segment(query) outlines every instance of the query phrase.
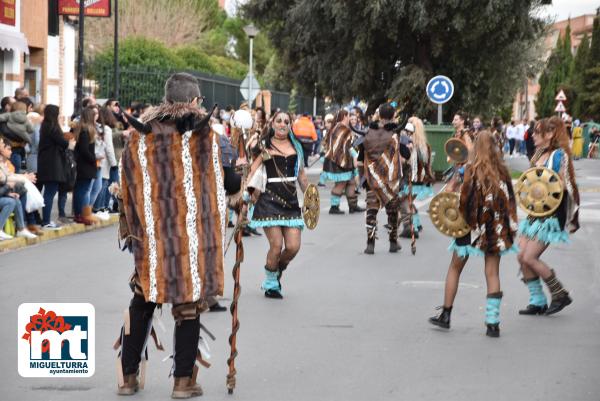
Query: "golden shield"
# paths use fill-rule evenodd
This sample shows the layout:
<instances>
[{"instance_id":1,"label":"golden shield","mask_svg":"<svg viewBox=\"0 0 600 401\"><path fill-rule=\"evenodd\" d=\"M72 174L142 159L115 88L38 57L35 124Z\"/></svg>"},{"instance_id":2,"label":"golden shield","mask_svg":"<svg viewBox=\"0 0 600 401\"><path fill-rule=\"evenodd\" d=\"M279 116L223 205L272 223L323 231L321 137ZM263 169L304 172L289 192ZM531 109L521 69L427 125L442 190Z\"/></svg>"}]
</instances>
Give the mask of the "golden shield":
<instances>
[{"instance_id":1,"label":"golden shield","mask_svg":"<svg viewBox=\"0 0 600 401\"><path fill-rule=\"evenodd\" d=\"M432 222L434 225L442 234L453 237L458 238L465 236L471 231L464 218L460 213L459 208L459 194L454 192L441 192L432 198L430 203L428 212Z\"/></svg>"},{"instance_id":2,"label":"golden shield","mask_svg":"<svg viewBox=\"0 0 600 401\"><path fill-rule=\"evenodd\" d=\"M519 178L515 186L515 191L518 205L529 215L535 217L542 217L550 215L557 210L562 200L564 188L558 174L552 170L544 167L534 167L525 171Z\"/></svg>"},{"instance_id":3,"label":"golden shield","mask_svg":"<svg viewBox=\"0 0 600 401\"><path fill-rule=\"evenodd\" d=\"M319 220L320 210L320 196L317 187L313 184L309 184L304 193L304 202L302 208L302 213L305 224L308 229L312 230L316 228Z\"/></svg>"},{"instance_id":4,"label":"golden shield","mask_svg":"<svg viewBox=\"0 0 600 401\"><path fill-rule=\"evenodd\" d=\"M451 138L446 141L444 148L447 155L453 163L464 163L468 160L469 152L467 147L465 143L461 140L457 138Z\"/></svg>"}]
</instances>

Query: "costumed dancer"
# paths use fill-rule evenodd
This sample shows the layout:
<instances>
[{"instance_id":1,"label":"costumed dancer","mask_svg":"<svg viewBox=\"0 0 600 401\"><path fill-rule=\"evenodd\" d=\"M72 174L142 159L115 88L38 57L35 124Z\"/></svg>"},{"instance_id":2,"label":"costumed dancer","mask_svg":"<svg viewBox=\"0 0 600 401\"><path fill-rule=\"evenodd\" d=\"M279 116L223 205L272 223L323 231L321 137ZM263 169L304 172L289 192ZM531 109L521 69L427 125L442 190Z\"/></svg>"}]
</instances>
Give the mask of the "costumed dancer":
<instances>
[{"instance_id":1,"label":"costumed dancer","mask_svg":"<svg viewBox=\"0 0 600 401\"><path fill-rule=\"evenodd\" d=\"M505 254L518 251L515 245L517 230L517 222L516 203L509 172L502 158L502 154L495 145L493 135L487 130L479 132L469 163L465 165L463 182L460 192L460 212L472 231L464 237L460 238L451 244L452 258L446 279L443 309L439 315L428 319L430 323L446 329L450 328L450 317L454 301L458 288L460 275L470 255L485 257L485 272L487 287L487 299L485 321L487 328L486 335L497 338L500 333L499 325L500 321L499 315L502 296L499 277L500 257ZM471 233L474 238L471 242Z\"/></svg>"},{"instance_id":2,"label":"costumed dancer","mask_svg":"<svg viewBox=\"0 0 600 401\"><path fill-rule=\"evenodd\" d=\"M326 151L324 159L322 178L325 181L332 181L335 183L331 193L331 206L329 212L331 214L345 214L339 207L341 199L345 192L349 207L349 213L362 212L366 210L358 205L358 197L355 192L355 185L354 178L357 174L356 167L353 162L359 154L353 147L353 134L349 124L350 118L347 110L342 109L338 111L334 124L334 128L327 135L327 140Z\"/></svg>"},{"instance_id":3,"label":"costumed dancer","mask_svg":"<svg viewBox=\"0 0 600 401\"><path fill-rule=\"evenodd\" d=\"M467 114L463 112L457 112L453 118L452 124L455 129L453 137L459 139L464 142L470 154L473 148L473 144L474 136L467 124L468 120ZM446 185L444 189L447 192L459 192L462 179L461 171L464 163L457 163L452 167L450 175L446 177ZM447 160L450 160L449 156Z\"/></svg>"},{"instance_id":4,"label":"costumed dancer","mask_svg":"<svg viewBox=\"0 0 600 401\"><path fill-rule=\"evenodd\" d=\"M273 117L268 127L262 152L255 158L251 169L247 192L244 195L246 201L254 200L253 210L249 215L251 228L262 227L270 244L265 266L265 278L261 287L266 297L282 299L281 275L299 251L301 243L301 231L304 227L304 222L299 204L296 183L300 185L301 190L305 191L309 184L304 167L302 146L292 133L290 124L291 118L287 112L277 112Z\"/></svg>"},{"instance_id":5,"label":"costumed dancer","mask_svg":"<svg viewBox=\"0 0 600 401\"><path fill-rule=\"evenodd\" d=\"M334 122L334 115L329 113L325 116L324 121L324 127L323 136L321 141L321 145L320 160L323 165L322 170L323 170L320 176L318 186L325 187L326 177L325 179L324 161L324 157L327 152L328 146L328 137L332 130Z\"/></svg>"},{"instance_id":6,"label":"costumed dancer","mask_svg":"<svg viewBox=\"0 0 600 401\"><path fill-rule=\"evenodd\" d=\"M398 125L393 122L394 109L388 102L379 107L379 120L371 123L364 140L358 159L364 163L364 175L366 179L367 199L366 224L367 234L367 245L364 254L374 254L377 226L377 215L380 208L385 207L388 219L389 241L389 252L395 253L402 248L397 240L399 196L401 172L401 158L410 159L410 150L408 146L408 137L404 136L405 143L401 143L401 139L396 132Z\"/></svg>"},{"instance_id":7,"label":"costumed dancer","mask_svg":"<svg viewBox=\"0 0 600 401\"><path fill-rule=\"evenodd\" d=\"M431 154L431 148L428 143L423 123L420 118L414 116L409 118L405 128L412 140L412 150L410 159L408 161L410 177L406 177L412 181L412 194L413 204L405 208L401 207L401 222L403 225L403 230L399 237L407 238L411 238L410 218L412 214L412 221L415 239L419 237L419 231L423 231L417 208L414 204L414 200L423 200L433 196L433 192L432 185L435 181L431 166L432 159ZM401 195L407 198L410 185L404 184Z\"/></svg>"},{"instance_id":8,"label":"costumed dancer","mask_svg":"<svg viewBox=\"0 0 600 401\"><path fill-rule=\"evenodd\" d=\"M579 229L578 212L580 199L573 166L569 149L569 138L563 121L557 117L540 120L535 126L534 135L536 151L531 160L531 166L541 166L551 169L559 175L563 186L563 198L558 208L552 215L544 217L529 217L521 222L519 229L521 237L519 245L520 251L518 258L523 276L523 280L529 289L530 297L528 306L524 309L519 311L520 314L529 315L543 314L550 315L560 311L572 302L568 292L557 278L554 270L545 263L539 259L550 244L568 243L569 233L573 233ZM551 295L551 303L549 307L541 285L540 278L545 282Z\"/></svg>"},{"instance_id":9,"label":"costumed dancer","mask_svg":"<svg viewBox=\"0 0 600 401\"><path fill-rule=\"evenodd\" d=\"M188 398L202 394L202 389L196 382L198 364L208 365L199 350L200 332L200 313L208 308L207 299L223 293L223 279L224 249L227 203L226 194L239 191L240 179L231 168L223 168L221 164L218 135L208 127L209 116L203 117L198 106L200 91L196 78L189 74L176 73L166 81L164 103L146 112L141 118L142 123L131 117L130 122L136 130L131 132L121 159L121 201L120 237L134 256L135 270L129 282L134 294L125 315L125 323L115 347L120 347L118 369L118 394L131 395L143 387L144 370L148 338L151 334L160 347L151 324L155 307L171 302L175 324L172 374L175 378L171 398Z\"/></svg>"}]
</instances>

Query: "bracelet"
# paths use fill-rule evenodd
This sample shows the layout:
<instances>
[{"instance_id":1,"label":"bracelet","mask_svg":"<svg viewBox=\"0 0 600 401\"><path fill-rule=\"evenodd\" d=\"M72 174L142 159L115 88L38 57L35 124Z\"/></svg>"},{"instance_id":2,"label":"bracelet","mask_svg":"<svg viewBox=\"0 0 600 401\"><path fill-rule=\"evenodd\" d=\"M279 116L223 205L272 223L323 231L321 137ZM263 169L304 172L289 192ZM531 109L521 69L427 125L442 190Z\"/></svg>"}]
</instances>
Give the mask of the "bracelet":
<instances>
[{"instance_id":1,"label":"bracelet","mask_svg":"<svg viewBox=\"0 0 600 401\"><path fill-rule=\"evenodd\" d=\"M247 203L250 202L251 198L251 197L248 191L246 190L245 190L242 195L242 200Z\"/></svg>"}]
</instances>

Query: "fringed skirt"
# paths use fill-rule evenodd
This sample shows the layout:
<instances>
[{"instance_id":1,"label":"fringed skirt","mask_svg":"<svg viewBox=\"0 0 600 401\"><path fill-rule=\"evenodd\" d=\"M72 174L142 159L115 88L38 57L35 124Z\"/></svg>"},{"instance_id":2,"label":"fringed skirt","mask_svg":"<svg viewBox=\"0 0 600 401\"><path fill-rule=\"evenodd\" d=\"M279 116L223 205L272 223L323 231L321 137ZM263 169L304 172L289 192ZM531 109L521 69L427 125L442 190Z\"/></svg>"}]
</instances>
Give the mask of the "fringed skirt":
<instances>
[{"instance_id":1,"label":"fringed skirt","mask_svg":"<svg viewBox=\"0 0 600 401\"><path fill-rule=\"evenodd\" d=\"M434 195L433 190L431 185L413 184L412 187L412 192L413 200L423 200L431 197ZM409 186L405 184L400 195L408 195L409 191Z\"/></svg>"},{"instance_id":2,"label":"fringed skirt","mask_svg":"<svg viewBox=\"0 0 600 401\"><path fill-rule=\"evenodd\" d=\"M339 166L333 162L329 159L325 158L323 165L323 171L321 174L320 181L325 182L329 181L338 182L350 181L356 176L358 176L358 171L355 169L345 169Z\"/></svg>"},{"instance_id":3,"label":"fringed skirt","mask_svg":"<svg viewBox=\"0 0 600 401\"><path fill-rule=\"evenodd\" d=\"M304 228L304 222L298 200L295 191L291 194L288 189L283 188L283 184L274 184L268 183L265 192L261 193L257 202L249 213L250 227L254 228L263 227L281 227Z\"/></svg>"},{"instance_id":4,"label":"fringed skirt","mask_svg":"<svg viewBox=\"0 0 600 401\"><path fill-rule=\"evenodd\" d=\"M448 248L449 251L457 254L461 258L465 258L471 256L478 256L483 257L487 254L481 249L472 245L471 238L471 233L467 234L467 235L453 240ZM512 246L504 250L499 252L499 256L503 256L510 253L518 253L519 249L517 245L513 244Z\"/></svg>"},{"instance_id":5,"label":"fringed skirt","mask_svg":"<svg viewBox=\"0 0 600 401\"><path fill-rule=\"evenodd\" d=\"M546 244L569 243L569 234L565 229L568 203L567 202L568 194L565 192L561 203L555 213L551 216L539 218L533 217L528 217L520 223L519 230L520 235Z\"/></svg>"}]
</instances>

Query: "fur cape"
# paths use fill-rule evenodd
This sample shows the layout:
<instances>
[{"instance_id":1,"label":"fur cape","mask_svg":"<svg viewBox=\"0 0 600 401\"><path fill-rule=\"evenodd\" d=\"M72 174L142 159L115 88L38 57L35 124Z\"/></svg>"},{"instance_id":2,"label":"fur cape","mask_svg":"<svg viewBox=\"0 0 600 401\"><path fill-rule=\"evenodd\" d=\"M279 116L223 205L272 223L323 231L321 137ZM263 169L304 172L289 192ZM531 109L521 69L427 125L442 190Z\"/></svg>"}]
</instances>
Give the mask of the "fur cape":
<instances>
[{"instance_id":1,"label":"fur cape","mask_svg":"<svg viewBox=\"0 0 600 401\"><path fill-rule=\"evenodd\" d=\"M398 134L392 132L388 127L372 131L370 130L365 139L364 144L364 170L365 176L369 189L373 191L381 202L385 204L397 197L400 189L400 179L402 175L400 159L400 146Z\"/></svg>"},{"instance_id":2,"label":"fur cape","mask_svg":"<svg viewBox=\"0 0 600 401\"><path fill-rule=\"evenodd\" d=\"M186 104L177 103L158 106L145 113L137 128L147 132L132 131L123 153L121 163L121 191L127 229L121 236L127 235L145 299L151 302L180 304L200 301L215 295L222 295L226 214L226 200L218 137L206 124L198 124L201 117L198 109Z\"/></svg>"},{"instance_id":3,"label":"fur cape","mask_svg":"<svg viewBox=\"0 0 600 401\"><path fill-rule=\"evenodd\" d=\"M336 165L345 170L352 170L354 167L354 161L351 153L353 138L352 130L349 127L342 124L337 124L327 136L327 144L326 148L325 159L328 159Z\"/></svg>"},{"instance_id":4,"label":"fur cape","mask_svg":"<svg viewBox=\"0 0 600 401\"><path fill-rule=\"evenodd\" d=\"M500 177L500 190L495 193L485 193L481 184L477 179L471 164L466 164L465 169L464 180L460 193L460 212L472 230L473 246L485 254L501 254L511 249L515 243L518 228L517 219L516 202L510 176Z\"/></svg>"}]
</instances>

